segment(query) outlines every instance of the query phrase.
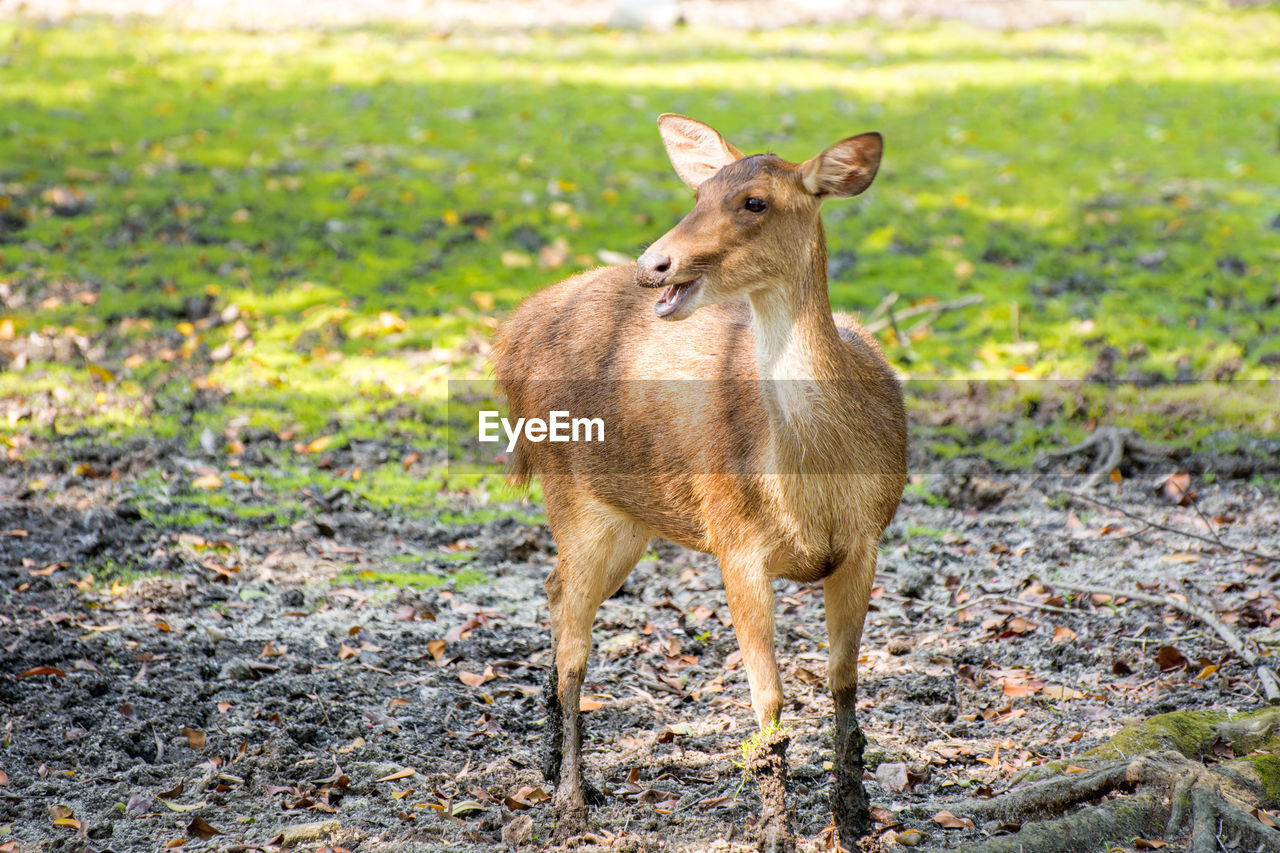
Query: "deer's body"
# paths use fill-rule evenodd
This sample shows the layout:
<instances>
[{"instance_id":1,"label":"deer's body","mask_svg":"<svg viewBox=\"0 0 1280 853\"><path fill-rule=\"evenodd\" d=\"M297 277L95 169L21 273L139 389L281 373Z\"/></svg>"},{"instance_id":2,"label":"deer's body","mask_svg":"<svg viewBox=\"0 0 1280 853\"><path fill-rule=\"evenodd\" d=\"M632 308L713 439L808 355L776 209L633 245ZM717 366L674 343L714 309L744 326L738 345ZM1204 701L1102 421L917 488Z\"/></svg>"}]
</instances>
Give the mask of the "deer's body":
<instances>
[{"instance_id":1,"label":"deer's body","mask_svg":"<svg viewBox=\"0 0 1280 853\"><path fill-rule=\"evenodd\" d=\"M827 315L830 337L810 364L793 357L787 380L762 384L750 304L745 301L708 306L678 325L663 321L651 312L652 294L635 286L635 267L630 265L597 269L558 283L529 299L503 327L495 358L497 374L507 380L512 417L546 412L568 402L560 393L570 387L573 406L605 421L610 440L577 456L561 445L520 442L512 465L518 478L540 471L553 503L570 487L578 498L619 513L661 537L691 549L716 554L749 538L763 553L769 576L805 582L819 581L841 564L858 536L878 536L892 518L899 499L874 476L889 473L891 482L905 470L904 422L900 391L876 344L848 317ZM808 411L776 412L767 395L801 385L800 372L817 374ZM655 429L652 407L665 401L677 412ZM826 469L809 477L781 477L776 474L800 466ZM733 473L743 458L753 458L760 473L748 477ZM892 463L878 458L883 449L895 451Z\"/></svg>"},{"instance_id":2,"label":"deer's body","mask_svg":"<svg viewBox=\"0 0 1280 853\"><path fill-rule=\"evenodd\" d=\"M866 829L869 818L861 784L861 738L853 713L857 653L882 531L896 510L906 478L905 417L899 386L874 341L848 317L833 318L826 287L826 251L817 202L826 195L854 195L869 184L879 157L879 137L853 137L800 167L767 155L745 158L703 124L664 115L663 133L678 173L701 192L693 212L635 264L603 268L563 281L528 299L502 329L495 352L495 367L515 418L568 407L605 422L604 445L520 443L515 452L515 477L541 476L550 525L559 545L559 562L547 582L556 655L550 717L558 831L562 837L583 830L586 812L580 771L578 698L590 649L590 629L598 605L620 587L654 535L718 557L759 724L767 728L780 721L783 697L773 651L773 578L823 583L830 639L830 681L836 701L837 760L833 810L845 839ZM791 844L780 779L773 802L766 796L761 843L782 849ZM650 287L667 286L655 307Z\"/></svg>"}]
</instances>

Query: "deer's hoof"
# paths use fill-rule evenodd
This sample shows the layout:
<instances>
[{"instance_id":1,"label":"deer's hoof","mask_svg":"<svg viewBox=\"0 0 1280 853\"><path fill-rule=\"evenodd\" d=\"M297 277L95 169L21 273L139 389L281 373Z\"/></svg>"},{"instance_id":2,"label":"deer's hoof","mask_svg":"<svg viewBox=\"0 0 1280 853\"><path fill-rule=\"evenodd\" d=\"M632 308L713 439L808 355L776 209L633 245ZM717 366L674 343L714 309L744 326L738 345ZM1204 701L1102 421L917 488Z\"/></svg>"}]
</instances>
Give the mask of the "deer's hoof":
<instances>
[{"instance_id":1,"label":"deer's hoof","mask_svg":"<svg viewBox=\"0 0 1280 853\"><path fill-rule=\"evenodd\" d=\"M760 853L796 853L796 839L784 821L769 821L761 828L758 846Z\"/></svg>"},{"instance_id":2,"label":"deer's hoof","mask_svg":"<svg viewBox=\"0 0 1280 853\"><path fill-rule=\"evenodd\" d=\"M576 846L573 842L580 840L587 832L587 809L585 804L555 808L554 819L555 826L553 840L557 845L566 846Z\"/></svg>"},{"instance_id":3,"label":"deer's hoof","mask_svg":"<svg viewBox=\"0 0 1280 853\"><path fill-rule=\"evenodd\" d=\"M796 836L791 834L791 827L785 817L781 815L766 819L760 827L760 838L758 846L760 853L795 853L796 845Z\"/></svg>"}]
</instances>

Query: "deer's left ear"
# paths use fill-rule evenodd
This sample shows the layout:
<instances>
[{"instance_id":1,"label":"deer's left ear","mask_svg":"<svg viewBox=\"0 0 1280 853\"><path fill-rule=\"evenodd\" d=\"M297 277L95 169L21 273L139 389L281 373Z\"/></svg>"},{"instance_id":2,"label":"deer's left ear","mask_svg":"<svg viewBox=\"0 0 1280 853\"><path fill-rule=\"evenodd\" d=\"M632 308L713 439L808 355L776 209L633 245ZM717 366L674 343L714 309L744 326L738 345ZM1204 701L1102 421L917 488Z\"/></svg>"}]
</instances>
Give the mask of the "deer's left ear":
<instances>
[{"instance_id":1,"label":"deer's left ear","mask_svg":"<svg viewBox=\"0 0 1280 853\"><path fill-rule=\"evenodd\" d=\"M658 119L660 134L677 175L689 186L696 189L721 168L743 157L740 151L723 139L719 133L705 123L677 114L664 113Z\"/></svg>"},{"instance_id":2,"label":"deer's left ear","mask_svg":"<svg viewBox=\"0 0 1280 853\"><path fill-rule=\"evenodd\" d=\"M819 198L834 197L850 197L860 194L870 186L877 172L883 149L882 135L877 132L869 132L847 138L801 165L801 175L806 189Z\"/></svg>"}]
</instances>

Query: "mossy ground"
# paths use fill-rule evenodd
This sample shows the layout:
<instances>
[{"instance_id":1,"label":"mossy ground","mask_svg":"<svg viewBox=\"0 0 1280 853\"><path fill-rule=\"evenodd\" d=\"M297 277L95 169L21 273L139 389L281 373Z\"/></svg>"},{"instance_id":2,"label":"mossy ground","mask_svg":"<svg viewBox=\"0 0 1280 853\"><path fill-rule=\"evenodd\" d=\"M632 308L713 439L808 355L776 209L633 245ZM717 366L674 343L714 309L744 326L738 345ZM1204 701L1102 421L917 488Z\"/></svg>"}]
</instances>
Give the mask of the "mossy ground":
<instances>
[{"instance_id":1,"label":"mossy ground","mask_svg":"<svg viewBox=\"0 0 1280 853\"><path fill-rule=\"evenodd\" d=\"M1226 713L1210 711L1181 711L1154 716L1129 725L1119 731L1105 744L1087 753L1088 757L1105 758L1127 758L1150 752L1173 750L1190 757L1198 756L1210 749L1217 737L1217 724L1227 717Z\"/></svg>"}]
</instances>

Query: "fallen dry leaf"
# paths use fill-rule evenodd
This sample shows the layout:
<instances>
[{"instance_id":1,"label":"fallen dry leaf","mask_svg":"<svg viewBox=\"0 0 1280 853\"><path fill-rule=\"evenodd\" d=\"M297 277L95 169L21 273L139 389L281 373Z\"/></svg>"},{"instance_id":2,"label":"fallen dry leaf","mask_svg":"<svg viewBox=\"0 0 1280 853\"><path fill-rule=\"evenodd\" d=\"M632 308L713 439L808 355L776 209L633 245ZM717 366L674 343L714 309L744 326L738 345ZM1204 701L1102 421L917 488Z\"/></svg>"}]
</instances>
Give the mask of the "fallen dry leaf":
<instances>
[{"instance_id":1,"label":"fallen dry leaf","mask_svg":"<svg viewBox=\"0 0 1280 853\"><path fill-rule=\"evenodd\" d=\"M207 736L205 732L187 727L183 727L181 734L186 737L191 748L196 749L203 749L206 743Z\"/></svg>"},{"instance_id":2,"label":"fallen dry leaf","mask_svg":"<svg viewBox=\"0 0 1280 853\"><path fill-rule=\"evenodd\" d=\"M481 686L488 680L484 675L472 673L464 671L460 671L458 676L460 681L466 685L473 688Z\"/></svg>"},{"instance_id":3,"label":"fallen dry leaf","mask_svg":"<svg viewBox=\"0 0 1280 853\"><path fill-rule=\"evenodd\" d=\"M1156 663L1161 671L1169 671L1177 669L1185 668L1189 665L1189 661L1182 652L1175 647L1171 646L1162 646L1158 651L1156 657Z\"/></svg>"},{"instance_id":4,"label":"fallen dry leaf","mask_svg":"<svg viewBox=\"0 0 1280 853\"><path fill-rule=\"evenodd\" d=\"M1167 842L1160 840L1152 840L1137 838L1133 841L1135 850L1157 850L1167 846Z\"/></svg>"},{"instance_id":5,"label":"fallen dry leaf","mask_svg":"<svg viewBox=\"0 0 1280 853\"><path fill-rule=\"evenodd\" d=\"M550 801L551 795L539 787L529 786L524 786L515 793L504 798L503 805L510 810L525 810L530 808L535 804Z\"/></svg>"},{"instance_id":6,"label":"fallen dry leaf","mask_svg":"<svg viewBox=\"0 0 1280 853\"><path fill-rule=\"evenodd\" d=\"M967 818L961 818L956 816L948 810L942 810L937 813L933 819L938 824L947 829L953 829L974 828L974 822Z\"/></svg>"},{"instance_id":7,"label":"fallen dry leaf","mask_svg":"<svg viewBox=\"0 0 1280 853\"><path fill-rule=\"evenodd\" d=\"M414 776L416 771L412 768L405 767L400 770L381 778L380 778L375 781L382 782L393 781Z\"/></svg>"},{"instance_id":8,"label":"fallen dry leaf","mask_svg":"<svg viewBox=\"0 0 1280 853\"><path fill-rule=\"evenodd\" d=\"M203 818L195 815L187 827L188 834L195 835L206 841L217 835L222 833L210 824Z\"/></svg>"},{"instance_id":9,"label":"fallen dry leaf","mask_svg":"<svg viewBox=\"0 0 1280 853\"><path fill-rule=\"evenodd\" d=\"M217 473L211 473L194 478L191 483L192 488L211 491L216 490L222 487L223 482Z\"/></svg>"},{"instance_id":10,"label":"fallen dry leaf","mask_svg":"<svg viewBox=\"0 0 1280 853\"><path fill-rule=\"evenodd\" d=\"M1062 700L1071 700L1084 698L1085 694L1081 691L1071 688L1059 685L1046 685L1041 694L1047 698Z\"/></svg>"},{"instance_id":11,"label":"fallen dry leaf","mask_svg":"<svg viewBox=\"0 0 1280 853\"><path fill-rule=\"evenodd\" d=\"M63 679L67 678L67 674L62 670L56 667L50 666L40 666L28 670L17 676L19 679L24 678L43 675L55 675Z\"/></svg>"},{"instance_id":12,"label":"fallen dry leaf","mask_svg":"<svg viewBox=\"0 0 1280 853\"><path fill-rule=\"evenodd\" d=\"M1211 676L1217 672L1220 668L1220 666L1216 664L1210 664L1205 666L1204 666L1198 674L1194 676L1194 680L1202 680Z\"/></svg>"},{"instance_id":13,"label":"fallen dry leaf","mask_svg":"<svg viewBox=\"0 0 1280 853\"><path fill-rule=\"evenodd\" d=\"M1020 698L1034 695L1042 689L1043 685L1037 682L1017 683L1006 681L1002 687L1004 695L1013 698Z\"/></svg>"},{"instance_id":14,"label":"fallen dry leaf","mask_svg":"<svg viewBox=\"0 0 1280 853\"><path fill-rule=\"evenodd\" d=\"M1196 497L1195 493L1191 488L1191 479L1190 474L1184 471L1178 471L1170 474L1156 485L1154 491L1168 501L1179 506L1185 506Z\"/></svg>"}]
</instances>

